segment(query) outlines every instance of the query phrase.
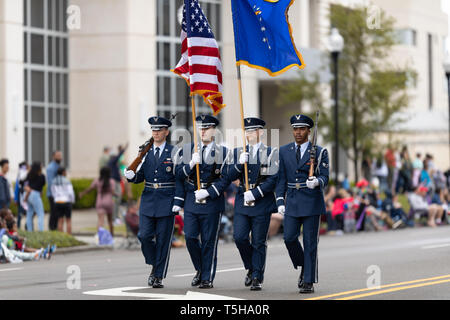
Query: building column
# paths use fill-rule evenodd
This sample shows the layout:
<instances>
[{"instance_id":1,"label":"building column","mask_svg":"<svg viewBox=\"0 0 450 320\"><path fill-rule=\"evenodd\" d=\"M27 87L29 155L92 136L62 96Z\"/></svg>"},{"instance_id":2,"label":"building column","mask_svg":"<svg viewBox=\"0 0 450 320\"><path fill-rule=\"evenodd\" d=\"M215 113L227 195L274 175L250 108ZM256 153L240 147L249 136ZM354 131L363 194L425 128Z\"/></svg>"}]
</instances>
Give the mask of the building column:
<instances>
[{"instance_id":1,"label":"building column","mask_svg":"<svg viewBox=\"0 0 450 320\"><path fill-rule=\"evenodd\" d=\"M8 158L10 162L11 172L11 176L15 174L18 163L24 160L24 117L23 113L24 107L24 98L23 94L24 90L23 61L23 1L11 0L0 0L0 104L0 158Z\"/></svg>"},{"instance_id":2,"label":"building column","mask_svg":"<svg viewBox=\"0 0 450 320\"><path fill-rule=\"evenodd\" d=\"M79 6L81 14L81 29L70 31L69 59L70 73L70 139L71 175L81 177L93 177L98 175L98 161L106 145L112 147L112 152L117 154L117 145L129 143L127 162L137 154L138 146L150 137L151 133L149 126L141 125L141 119L156 113L156 99L154 70L156 69L155 46L156 7L155 0L77 0L72 0L70 4Z\"/></svg>"}]
</instances>

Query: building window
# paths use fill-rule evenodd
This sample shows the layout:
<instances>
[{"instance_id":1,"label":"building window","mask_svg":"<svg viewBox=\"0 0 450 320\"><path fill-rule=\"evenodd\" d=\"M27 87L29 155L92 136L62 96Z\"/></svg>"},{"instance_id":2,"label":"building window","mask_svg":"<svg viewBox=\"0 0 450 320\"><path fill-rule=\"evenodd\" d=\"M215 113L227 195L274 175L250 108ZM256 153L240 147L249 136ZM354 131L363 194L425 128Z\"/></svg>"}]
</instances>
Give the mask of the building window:
<instances>
[{"instance_id":1,"label":"building window","mask_svg":"<svg viewBox=\"0 0 450 320\"><path fill-rule=\"evenodd\" d=\"M68 0L23 0L24 4L24 71L25 145L25 155L27 162L39 161L45 165L49 163L53 151L58 150L63 151L64 165L69 166L69 116L68 93L68 33L66 25L66 9L68 5Z\"/></svg>"},{"instance_id":2,"label":"building window","mask_svg":"<svg viewBox=\"0 0 450 320\"><path fill-rule=\"evenodd\" d=\"M396 31L396 40L397 40L399 44L411 46L416 46L417 44L417 33L415 30L411 29L399 29L397 30Z\"/></svg>"},{"instance_id":3,"label":"building window","mask_svg":"<svg viewBox=\"0 0 450 320\"><path fill-rule=\"evenodd\" d=\"M192 129L192 122L191 103L189 99L189 89L184 79L169 71L175 67L181 56L181 45L180 36L181 28L179 24L177 16L178 10L183 4L183 0L156 0L157 23L157 79L156 83L157 87L157 111L159 116L169 118L171 114L177 113L177 117L173 122L174 129L181 128L187 128ZM221 34L221 0L201 0L200 4L212 28L220 48ZM201 97L196 96L196 114L211 113L210 107L206 105Z\"/></svg>"}]
</instances>

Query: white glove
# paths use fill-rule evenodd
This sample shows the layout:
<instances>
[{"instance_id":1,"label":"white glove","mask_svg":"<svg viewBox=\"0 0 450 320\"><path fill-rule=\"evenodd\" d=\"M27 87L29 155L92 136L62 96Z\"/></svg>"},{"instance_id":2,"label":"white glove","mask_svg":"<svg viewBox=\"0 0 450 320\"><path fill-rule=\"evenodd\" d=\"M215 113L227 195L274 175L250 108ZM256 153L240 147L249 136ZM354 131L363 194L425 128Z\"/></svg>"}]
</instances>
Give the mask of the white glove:
<instances>
[{"instance_id":1,"label":"white glove","mask_svg":"<svg viewBox=\"0 0 450 320\"><path fill-rule=\"evenodd\" d=\"M239 161L240 164L248 163L249 155L249 153L248 152L244 152L240 154Z\"/></svg>"},{"instance_id":2,"label":"white glove","mask_svg":"<svg viewBox=\"0 0 450 320\"><path fill-rule=\"evenodd\" d=\"M279 214L284 215L285 211L285 207L284 205L280 205L279 207L278 205L278 213L281 213Z\"/></svg>"},{"instance_id":3,"label":"white glove","mask_svg":"<svg viewBox=\"0 0 450 320\"><path fill-rule=\"evenodd\" d=\"M176 205L175 204L172 208L172 212L177 212L181 211L182 208Z\"/></svg>"},{"instance_id":4,"label":"white glove","mask_svg":"<svg viewBox=\"0 0 450 320\"><path fill-rule=\"evenodd\" d=\"M319 183L318 179L314 176L307 178L306 184L308 188L313 189L319 185Z\"/></svg>"},{"instance_id":5,"label":"white glove","mask_svg":"<svg viewBox=\"0 0 450 320\"><path fill-rule=\"evenodd\" d=\"M251 191L248 191L244 192L244 201L246 202L255 201L255 199L252 192Z\"/></svg>"},{"instance_id":6,"label":"white glove","mask_svg":"<svg viewBox=\"0 0 450 320\"><path fill-rule=\"evenodd\" d=\"M200 154L198 153L194 153L192 156L192 158L190 162L189 163L190 169L192 169L195 165L200 163Z\"/></svg>"},{"instance_id":7,"label":"white glove","mask_svg":"<svg viewBox=\"0 0 450 320\"><path fill-rule=\"evenodd\" d=\"M127 170L125 167L124 172L124 176L128 179L130 180L134 178L135 176L135 175L134 171L130 170Z\"/></svg>"},{"instance_id":8,"label":"white glove","mask_svg":"<svg viewBox=\"0 0 450 320\"><path fill-rule=\"evenodd\" d=\"M195 197L197 201L200 201L208 197L209 195L208 191L204 189L199 189L201 190L196 190L195 193Z\"/></svg>"}]
</instances>

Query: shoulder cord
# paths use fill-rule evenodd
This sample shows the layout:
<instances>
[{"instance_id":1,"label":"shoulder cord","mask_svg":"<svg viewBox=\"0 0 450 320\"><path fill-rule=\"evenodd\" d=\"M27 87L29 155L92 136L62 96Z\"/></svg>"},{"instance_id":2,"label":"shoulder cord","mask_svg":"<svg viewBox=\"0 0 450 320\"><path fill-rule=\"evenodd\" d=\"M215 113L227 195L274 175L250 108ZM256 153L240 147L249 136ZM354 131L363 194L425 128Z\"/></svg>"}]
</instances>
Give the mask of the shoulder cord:
<instances>
[{"instance_id":1,"label":"shoulder cord","mask_svg":"<svg viewBox=\"0 0 450 320\"><path fill-rule=\"evenodd\" d=\"M317 165L315 172L319 174L320 176L320 165L322 158L322 157L324 150L327 150L324 148L323 147L319 155Z\"/></svg>"}]
</instances>

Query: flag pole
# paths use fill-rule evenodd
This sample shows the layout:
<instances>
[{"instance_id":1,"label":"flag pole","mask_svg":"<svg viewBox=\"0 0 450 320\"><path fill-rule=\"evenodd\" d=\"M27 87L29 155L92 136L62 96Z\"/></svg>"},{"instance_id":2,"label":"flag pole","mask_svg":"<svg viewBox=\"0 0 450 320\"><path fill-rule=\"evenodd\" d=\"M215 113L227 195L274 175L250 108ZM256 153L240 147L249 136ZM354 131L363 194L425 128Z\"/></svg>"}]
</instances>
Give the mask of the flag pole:
<instances>
[{"instance_id":1,"label":"flag pole","mask_svg":"<svg viewBox=\"0 0 450 320\"><path fill-rule=\"evenodd\" d=\"M244 117L243 98L242 93L242 89L241 74L240 65L237 65L237 75L239 90L240 105L241 121L242 130L243 142L243 152L245 152L246 148L245 128ZM250 190L249 189L248 176L248 169L247 162L245 162L244 165L245 185L246 191Z\"/></svg>"},{"instance_id":2,"label":"flag pole","mask_svg":"<svg viewBox=\"0 0 450 320\"><path fill-rule=\"evenodd\" d=\"M192 109L193 130L194 136L194 145L197 152L198 153L199 153L198 138L197 136L196 119L195 102L194 95L191 95ZM201 190L200 177L199 164L196 164L196 170L197 186L197 190Z\"/></svg>"}]
</instances>

